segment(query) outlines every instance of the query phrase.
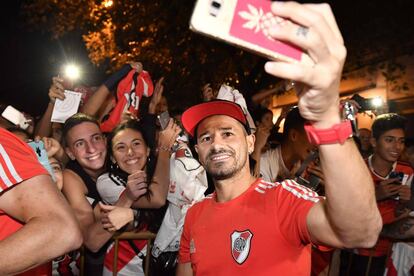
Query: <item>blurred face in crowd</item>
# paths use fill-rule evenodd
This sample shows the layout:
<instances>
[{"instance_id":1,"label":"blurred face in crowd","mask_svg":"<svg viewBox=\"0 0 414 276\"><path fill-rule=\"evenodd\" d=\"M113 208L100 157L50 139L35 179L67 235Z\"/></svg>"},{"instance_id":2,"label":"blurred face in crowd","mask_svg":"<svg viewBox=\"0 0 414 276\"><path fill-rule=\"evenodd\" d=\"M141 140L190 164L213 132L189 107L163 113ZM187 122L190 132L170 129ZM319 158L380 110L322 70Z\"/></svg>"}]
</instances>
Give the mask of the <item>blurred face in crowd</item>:
<instances>
[{"instance_id":1,"label":"blurred face in crowd","mask_svg":"<svg viewBox=\"0 0 414 276\"><path fill-rule=\"evenodd\" d=\"M362 150L366 150L370 149L371 145L371 131L370 131L367 129L360 129L359 132L359 137L361 142L361 146Z\"/></svg>"},{"instance_id":2,"label":"blurred face in crowd","mask_svg":"<svg viewBox=\"0 0 414 276\"><path fill-rule=\"evenodd\" d=\"M309 155L310 151L314 149L315 147L309 141L307 137L306 133L304 129L299 130L295 129L292 129L290 134L290 138L292 142L292 149L294 152L295 159L303 161Z\"/></svg>"},{"instance_id":3,"label":"blurred face in crowd","mask_svg":"<svg viewBox=\"0 0 414 276\"><path fill-rule=\"evenodd\" d=\"M162 114L160 113L164 112L168 110L168 104L167 100L165 96L162 96L160 100L160 101L156 107L156 114Z\"/></svg>"},{"instance_id":4,"label":"blurred face in crowd","mask_svg":"<svg viewBox=\"0 0 414 276\"><path fill-rule=\"evenodd\" d=\"M202 89L202 97L204 102L207 102L216 99L218 92L219 91L214 91L210 84L206 84Z\"/></svg>"},{"instance_id":5,"label":"blurred face in crowd","mask_svg":"<svg viewBox=\"0 0 414 276\"><path fill-rule=\"evenodd\" d=\"M136 172L145 168L150 151L149 147L146 144L141 133L135 130L127 128L119 132L113 137L112 142L112 158L114 163L116 162L121 169L129 174Z\"/></svg>"},{"instance_id":6,"label":"blurred face in crowd","mask_svg":"<svg viewBox=\"0 0 414 276\"><path fill-rule=\"evenodd\" d=\"M67 144L66 151L68 155L72 160L76 159L81 166L90 174L92 175L103 169L107 151L105 138L97 125L91 122L83 122L75 126L68 131L66 139Z\"/></svg>"},{"instance_id":7,"label":"blurred face in crowd","mask_svg":"<svg viewBox=\"0 0 414 276\"><path fill-rule=\"evenodd\" d=\"M274 115L270 112L266 112L262 117L260 122L261 126L268 128L271 128L273 125L273 120L272 122L273 116Z\"/></svg>"},{"instance_id":8,"label":"blurred face in crowd","mask_svg":"<svg viewBox=\"0 0 414 276\"><path fill-rule=\"evenodd\" d=\"M215 115L205 119L197 126L197 144L195 147L200 161L212 178L216 180L222 180L231 178L244 169L249 169L248 158L249 152L252 152L254 147L254 135L247 135L243 126L236 120L228 116L220 115Z\"/></svg>"},{"instance_id":9,"label":"blurred face in crowd","mask_svg":"<svg viewBox=\"0 0 414 276\"><path fill-rule=\"evenodd\" d=\"M56 184L59 190L62 190L63 184L63 172L62 174L63 169L62 165L58 160L53 157L49 157L49 162L53 171L55 178Z\"/></svg>"},{"instance_id":10,"label":"blurred face in crowd","mask_svg":"<svg viewBox=\"0 0 414 276\"><path fill-rule=\"evenodd\" d=\"M374 147L375 155L385 161L392 163L396 162L402 154L404 150L405 134L403 129L393 129L385 132L376 140L373 137L371 141Z\"/></svg>"}]
</instances>

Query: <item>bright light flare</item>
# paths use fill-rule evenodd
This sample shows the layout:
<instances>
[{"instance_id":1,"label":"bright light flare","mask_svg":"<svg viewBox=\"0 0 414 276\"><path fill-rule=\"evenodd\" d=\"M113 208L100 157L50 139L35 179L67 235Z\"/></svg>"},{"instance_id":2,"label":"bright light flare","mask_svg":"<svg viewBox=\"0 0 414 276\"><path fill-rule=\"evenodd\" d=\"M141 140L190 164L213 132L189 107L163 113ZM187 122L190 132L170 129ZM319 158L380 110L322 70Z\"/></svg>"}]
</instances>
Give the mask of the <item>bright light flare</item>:
<instances>
[{"instance_id":1,"label":"bright light flare","mask_svg":"<svg viewBox=\"0 0 414 276\"><path fill-rule=\"evenodd\" d=\"M107 8L111 7L113 5L113 1L111 0L107 0L103 2L104 7Z\"/></svg>"},{"instance_id":2,"label":"bright light flare","mask_svg":"<svg viewBox=\"0 0 414 276\"><path fill-rule=\"evenodd\" d=\"M75 80L79 78L80 76L80 71L79 67L73 64L70 64L66 65L64 70L65 74L66 77L72 80Z\"/></svg>"},{"instance_id":3,"label":"bright light flare","mask_svg":"<svg viewBox=\"0 0 414 276\"><path fill-rule=\"evenodd\" d=\"M372 101L372 105L376 108L378 108L382 106L383 105L383 101L381 97L380 98L379 96L374 98L370 101Z\"/></svg>"}]
</instances>

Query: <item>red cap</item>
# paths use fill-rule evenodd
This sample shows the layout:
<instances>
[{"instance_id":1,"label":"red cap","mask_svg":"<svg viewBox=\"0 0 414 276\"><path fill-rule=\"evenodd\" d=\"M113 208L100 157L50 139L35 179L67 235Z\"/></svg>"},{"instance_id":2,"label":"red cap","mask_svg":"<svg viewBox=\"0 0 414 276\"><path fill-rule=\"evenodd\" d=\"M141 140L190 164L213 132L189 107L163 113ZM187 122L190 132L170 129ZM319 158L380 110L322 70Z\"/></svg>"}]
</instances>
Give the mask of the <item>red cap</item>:
<instances>
[{"instance_id":1,"label":"red cap","mask_svg":"<svg viewBox=\"0 0 414 276\"><path fill-rule=\"evenodd\" d=\"M191 107L183 113L181 120L184 128L193 138L195 133L196 128L201 121L210 116L217 115L224 115L229 116L237 120L248 130L247 122L246 118L240 106L234 102L223 100L214 100L208 102L202 103Z\"/></svg>"}]
</instances>

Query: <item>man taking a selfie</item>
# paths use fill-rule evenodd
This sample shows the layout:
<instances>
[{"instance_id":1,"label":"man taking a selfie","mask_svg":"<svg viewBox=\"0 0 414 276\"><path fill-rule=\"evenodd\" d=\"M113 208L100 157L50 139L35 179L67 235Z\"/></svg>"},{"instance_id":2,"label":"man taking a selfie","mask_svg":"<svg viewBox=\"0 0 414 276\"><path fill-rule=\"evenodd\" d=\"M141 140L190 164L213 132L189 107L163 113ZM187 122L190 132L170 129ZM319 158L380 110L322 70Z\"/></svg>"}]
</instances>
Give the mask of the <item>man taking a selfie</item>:
<instances>
[{"instance_id":1,"label":"man taking a selfie","mask_svg":"<svg viewBox=\"0 0 414 276\"><path fill-rule=\"evenodd\" d=\"M347 138L353 133L349 121L341 121L339 109L339 85L346 52L342 39L329 5L302 5L292 2L272 2L272 10L275 15L290 19L300 25L289 24L269 29L269 33L276 39L287 41L304 49L315 62L313 66L298 63L268 62L264 69L272 75L302 83L298 104L301 115L310 122L305 127L311 142L318 146L321 164L325 179L326 200L320 198L313 192L289 180L278 183L265 182L252 176L248 159L254 148L255 137L249 131L246 120L240 106L226 101L213 101L193 106L182 115L183 126L195 139L199 160L214 181L216 192L190 208L187 214L181 241L177 274L181 276L190 275L310 275L310 244L337 247L370 247L375 244L381 227L381 218L376 205L374 187L368 170L353 141Z\"/></svg>"}]
</instances>

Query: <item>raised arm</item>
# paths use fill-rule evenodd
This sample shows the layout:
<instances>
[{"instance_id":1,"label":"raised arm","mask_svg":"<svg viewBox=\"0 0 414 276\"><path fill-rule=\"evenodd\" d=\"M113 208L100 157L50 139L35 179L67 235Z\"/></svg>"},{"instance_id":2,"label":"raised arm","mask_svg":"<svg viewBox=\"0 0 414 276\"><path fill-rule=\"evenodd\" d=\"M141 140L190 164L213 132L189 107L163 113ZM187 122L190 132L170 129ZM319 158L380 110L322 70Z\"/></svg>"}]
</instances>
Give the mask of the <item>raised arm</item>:
<instances>
[{"instance_id":1,"label":"raised arm","mask_svg":"<svg viewBox=\"0 0 414 276\"><path fill-rule=\"evenodd\" d=\"M168 193L170 178L170 151L181 129L171 118L169 123L165 130L163 130L159 133L158 146L158 153L157 162L152 182L148 188L150 191L150 197L142 196L131 205L135 208L159 208L165 205L166 199Z\"/></svg>"},{"instance_id":2,"label":"raised arm","mask_svg":"<svg viewBox=\"0 0 414 276\"><path fill-rule=\"evenodd\" d=\"M49 89L49 93L48 94L49 98L49 102L47 107L39 122L36 126L35 132L35 136L48 137L52 136L52 124L51 119L54 106L56 99L64 100L65 98L64 92L63 79L57 76L52 78L52 83Z\"/></svg>"},{"instance_id":3,"label":"raised arm","mask_svg":"<svg viewBox=\"0 0 414 276\"><path fill-rule=\"evenodd\" d=\"M63 192L69 203L74 211L80 225L84 241L84 245L93 252L97 252L112 236L113 232L106 231L102 226L100 220L95 220L95 213L93 212L99 213L99 206L96 207L96 210L92 209L91 205L88 201L85 195L87 190L85 185L78 175L69 170L65 170L63 180L64 178Z\"/></svg>"},{"instance_id":4,"label":"raised arm","mask_svg":"<svg viewBox=\"0 0 414 276\"><path fill-rule=\"evenodd\" d=\"M82 238L78 224L72 211L63 197L59 192L48 175L39 175L24 181L11 189L3 193L0 197L0 209L11 216L25 224L19 231L0 242L0 274L3 275L15 274L37 266L65 253L80 247L82 242Z\"/></svg>"},{"instance_id":5,"label":"raised arm","mask_svg":"<svg viewBox=\"0 0 414 276\"><path fill-rule=\"evenodd\" d=\"M266 71L276 76L302 83L302 87L297 87L299 100L298 104L301 114L305 119L309 120L315 129L327 129L341 122L339 107L339 85L346 52L342 38L329 5L325 4L314 5L310 4L302 5L292 2L274 2L271 9L276 15L290 19L298 24L292 23L270 29L270 33L274 38L290 42L302 48L310 56L314 64L299 63L269 62L265 65ZM307 218L308 227L312 240L318 243L330 245L337 247L371 247L376 243L381 226L381 220L376 203L373 183L370 174L353 141L349 139L342 143L319 145L320 160L325 178L326 200L316 204L310 211Z\"/></svg>"},{"instance_id":6,"label":"raised arm","mask_svg":"<svg viewBox=\"0 0 414 276\"><path fill-rule=\"evenodd\" d=\"M126 64L119 70L110 76L98 89L90 98L86 103L83 108L82 112L92 116L96 116L99 109L105 101L108 96L110 95L112 90L115 89L119 81L128 74L129 71L131 70L132 64Z\"/></svg>"}]
</instances>

